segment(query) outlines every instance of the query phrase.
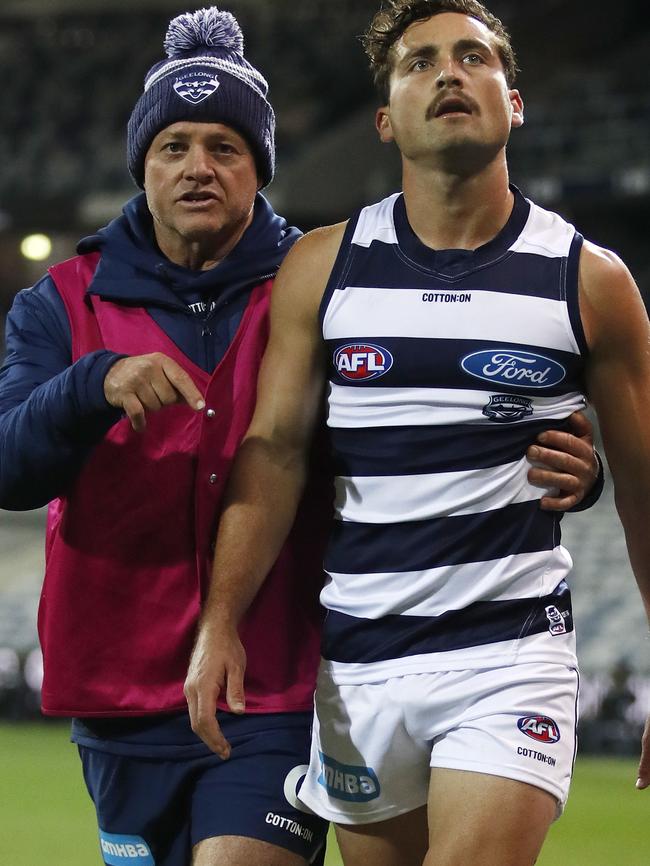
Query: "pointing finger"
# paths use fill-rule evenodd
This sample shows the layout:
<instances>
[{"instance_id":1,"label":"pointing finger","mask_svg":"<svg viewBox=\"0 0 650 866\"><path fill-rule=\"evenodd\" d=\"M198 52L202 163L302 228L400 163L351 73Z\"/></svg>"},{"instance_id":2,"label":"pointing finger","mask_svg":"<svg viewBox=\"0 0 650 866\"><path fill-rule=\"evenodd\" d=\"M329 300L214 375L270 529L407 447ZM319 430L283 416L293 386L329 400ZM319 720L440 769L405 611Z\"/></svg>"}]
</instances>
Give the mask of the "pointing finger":
<instances>
[{"instance_id":1,"label":"pointing finger","mask_svg":"<svg viewBox=\"0 0 650 866\"><path fill-rule=\"evenodd\" d=\"M176 390L188 405L197 411L203 410L205 404L202 395L189 375L175 362L171 359L165 358L162 365L163 371Z\"/></svg>"}]
</instances>

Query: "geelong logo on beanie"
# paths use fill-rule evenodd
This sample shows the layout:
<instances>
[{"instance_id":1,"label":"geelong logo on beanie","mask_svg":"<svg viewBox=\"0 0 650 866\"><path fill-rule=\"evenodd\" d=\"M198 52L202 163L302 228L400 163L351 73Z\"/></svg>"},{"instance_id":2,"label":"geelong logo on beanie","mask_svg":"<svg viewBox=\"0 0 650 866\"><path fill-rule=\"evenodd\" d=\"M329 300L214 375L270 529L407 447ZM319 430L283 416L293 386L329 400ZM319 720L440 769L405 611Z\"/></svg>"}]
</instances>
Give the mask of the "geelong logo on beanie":
<instances>
[{"instance_id":1,"label":"geelong logo on beanie","mask_svg":"<svg viewBox=\"0 0 650 866\"><path fill-rule=\"evenodd\" d=\"M194 105L198 104L213 94L219 86L219 82L216 76L211 76L207 75L203 76L195 73L190 73L176 79L173 85L174 91L184 100Z\"/></svg>"}]
</instances>

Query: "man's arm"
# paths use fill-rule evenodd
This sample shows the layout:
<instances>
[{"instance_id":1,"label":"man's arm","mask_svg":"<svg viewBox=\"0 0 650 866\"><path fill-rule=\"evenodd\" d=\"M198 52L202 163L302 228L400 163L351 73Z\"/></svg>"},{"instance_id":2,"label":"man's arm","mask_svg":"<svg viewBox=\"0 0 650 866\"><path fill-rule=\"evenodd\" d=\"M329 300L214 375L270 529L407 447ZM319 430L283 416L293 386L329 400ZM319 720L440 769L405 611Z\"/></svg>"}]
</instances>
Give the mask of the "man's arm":
<instances>
[{"instance_id":1,"label":"man's arm","mask_svg":"<svg viewBox=\"0 0 650 866\"><path fill-rule=\"evenodd\" d=\"M590 398L598 416L606 453L614 481L616 506L624 528L630 561L650 621L650 534L647 527L647 511L650 500L650 324L639 292L628 270L615 254L586 243L580 261L580 301L582 317L590 352L587 368L587 382ZM643 789L650 784L650 719L644 733L637 786Z\"/></svg>"},{"instance_id":2,"label":"man's arm","mask_svg":"<svg viewBox=\"0 0 650 866\"><path fill-rule=\"evenodd\" d=\"M75 363L71 361L70 332L64 306L50 278L46 276L33 289L18 293L7 319L7 356L0 373L0 507L15 510L35 508L45 504L60 493L74 477L89 450L119 418L119 414L105 400L101 386L106 372L119 356L112 352L100 351L89 354Z\"/></svg>"},{"instance_id":3,"label":"man's arm","mask_svg":"<svg viewBox=\"0 0 650 866\"><path fill-rule=\"evenodd\" d=\"M281 267L272 294L270 339L258 379L258 398L253 420L242 442L229 477L218 533L211 585L202 615L185 685L193 730L219 755L227 758L230 749L215 720L218 695L223 692L230 708L237 713L244 710L243 676L246 658L237 634L237 625L273 565L290 530L306 479L307 457L312 435L322 405L325 377L325 357L318 316L319 304L341 241L344 225L317 230L297 242Z\"/></svg>"},{"instance_id":4,"label":"man's arm","mask_svg":"<svg viewBox=\"0 0 650 866\"><path fill-rule=\"evenodd\" d=\"M92 449L125 412L136 430L144 430L146 413L183 399L196 410L202 408L201 396L191 379L174 361L159 353L146 356L126 357L108 350L98 350L72 362L70 328L63 303L51 279L45 276L33 289L18 293L7 320L7 356L0 372L0 509L25 510L40 507L63 493L75 477Z\"/></svg>"}]
</instances>

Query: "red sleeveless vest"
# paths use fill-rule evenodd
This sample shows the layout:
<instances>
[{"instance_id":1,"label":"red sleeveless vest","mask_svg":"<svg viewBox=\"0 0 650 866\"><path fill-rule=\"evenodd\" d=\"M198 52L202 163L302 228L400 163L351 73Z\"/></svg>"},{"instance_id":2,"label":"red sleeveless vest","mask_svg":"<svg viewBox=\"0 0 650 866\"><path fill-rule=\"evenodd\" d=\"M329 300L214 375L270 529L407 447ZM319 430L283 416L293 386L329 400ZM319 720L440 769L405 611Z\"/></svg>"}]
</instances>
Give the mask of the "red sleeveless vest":
<instances>
[{"instance_id":1,"label":"red sleeveless vest","mask_svg":"<svg viewBox=\"0 0 650 866\"><path fill-rule=\"evenodd\" d=\"M183 686L201 602L209 581L212 545L221 499L233 456L249 424L255 404L257 373L268 335L268 311L271 279L255 288L229 350L211 376L192 363L142 308L119 305L86 293L99 259L98 253L76 257L49 270L65 305L71 326L73 361L86 353L103 348L130 355L164 352L186 370L205 397L206 409L200 414L181 404L148 414L146 431L136 434L125 417L114 425L90 455L72 486L50 505L46 545L46 572L39 612L39 631L44 658L43 712L50 715L83 716L141 715L186 709ZM247 710L251 712L299 711L311 708L319 651L321 613L317 598L322 581L322 555L331 507L326 484L315 481L307 492L290 537L240 629L248 660L246 676Z\"/></svg>"}]
</instances>

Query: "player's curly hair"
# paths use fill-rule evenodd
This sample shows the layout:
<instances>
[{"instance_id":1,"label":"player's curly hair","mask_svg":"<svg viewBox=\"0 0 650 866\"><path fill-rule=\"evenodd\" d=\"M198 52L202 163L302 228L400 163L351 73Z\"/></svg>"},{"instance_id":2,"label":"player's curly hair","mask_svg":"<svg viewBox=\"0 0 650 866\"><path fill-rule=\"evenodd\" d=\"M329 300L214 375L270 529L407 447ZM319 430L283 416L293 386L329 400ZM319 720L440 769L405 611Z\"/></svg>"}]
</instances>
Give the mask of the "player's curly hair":
<instances>
[{"instance_id":1,"label":"player's curly hair","mask_svg":"<svg viewBox=\"0 0 650 866\"><path fill-rule=\"evenodd\" d=\"M383 102L387 103L389 99L389 87L392 68L392 48L409 26L414 22L427 19L439 13L452 12L464 14L480 21L495 35L498 54L501 60L508 86L512 87L516 77L517 65L509 34L502 22L477 0L385 0L384 4L374 17L367 32L361 37L362 44L369 59L375 85Z\"/></svg>"}]
</instances>

